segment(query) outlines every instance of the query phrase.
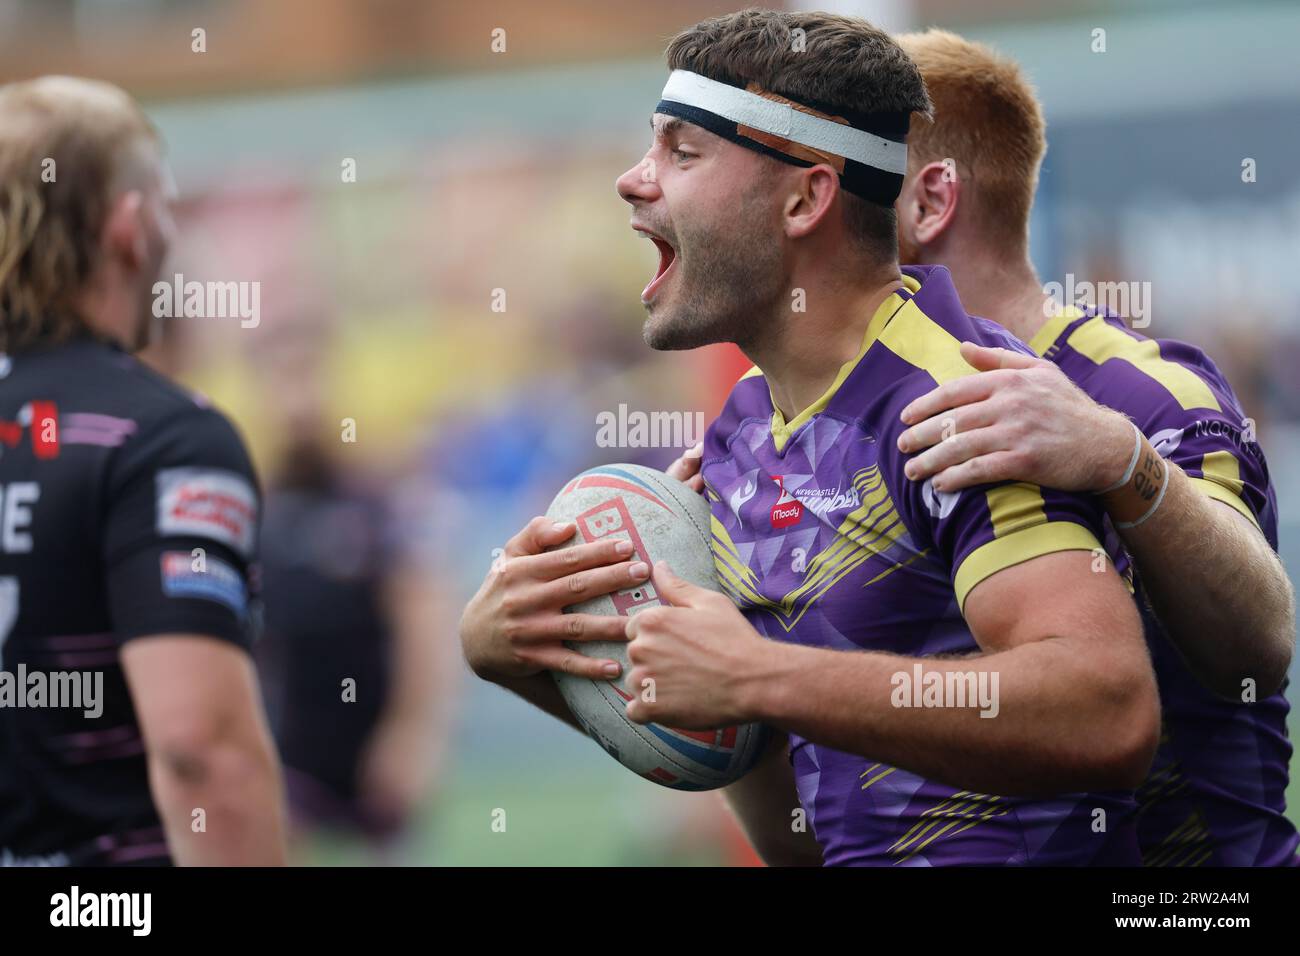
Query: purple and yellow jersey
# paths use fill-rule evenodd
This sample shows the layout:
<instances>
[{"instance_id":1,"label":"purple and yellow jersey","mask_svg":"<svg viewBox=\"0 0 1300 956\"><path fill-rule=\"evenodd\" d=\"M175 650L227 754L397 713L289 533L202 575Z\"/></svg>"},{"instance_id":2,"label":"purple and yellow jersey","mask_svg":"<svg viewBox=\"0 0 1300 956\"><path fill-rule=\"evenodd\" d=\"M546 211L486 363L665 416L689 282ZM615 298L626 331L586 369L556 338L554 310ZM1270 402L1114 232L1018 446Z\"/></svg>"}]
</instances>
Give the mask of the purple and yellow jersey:
<instances>
[{"instance_id":1,"label":"purple and yellow jersey","mask_svg":"<svg viewBox=\"0 0 1300 956\"><path fill-rule=\"evenodd\" d=\"M1276 865L1293 863L1300 838L1284 814L1291 747L1285 726L1289 708L1283 691L1253 703L1222 700L1198 684L1146 604L1139 575L1134 577L1162 699L1162 731L1157 756L1148 779L1138 792L1138 830L1145 865ZM1210 358L1198 348L1178 341L1149 339L1126 328L1121 320L1108 315L1072 310L1049 321L1030 342L1032 350L1055 363L1094 400L1130 416L1160 454L1181 467L1200 491L1236 510L1260 529L1271 546L1277 550L1277 507L1264 455L1232 389Z\"/></svg>"},{"instance_id":2,"label":"purple and yellow jersey","mask_svg":"<svg viewBox=\"0 0 1300 956\"><path fill-rule=\"evenodd\" d=\"M706 437L702 471L712 508L715 561L721 585L759 632L772 639L834 649L883 651L916 657L976 653L980 650L962 616L962 605L973 587L1000 570L1051 552L1099 549L1103 515L1091 497L1065 494L1026 483L1001 483L944 494L904 477L905 455L897 450L901 409L939 383L974 372L958 355L963 339L1025 351L1024 345L992 323L966 315L944 267L905 268L905 288L887 298L870 320L861 350L818 401L788 424L774 407L765 378L756 370L740 379ZM1036 800L970 792L867 757L843 753L792 735L791 758L801 800L829 865L1135 865L1138 861L1132 793L1064 794Z\"/></svg>"}]
</instances>

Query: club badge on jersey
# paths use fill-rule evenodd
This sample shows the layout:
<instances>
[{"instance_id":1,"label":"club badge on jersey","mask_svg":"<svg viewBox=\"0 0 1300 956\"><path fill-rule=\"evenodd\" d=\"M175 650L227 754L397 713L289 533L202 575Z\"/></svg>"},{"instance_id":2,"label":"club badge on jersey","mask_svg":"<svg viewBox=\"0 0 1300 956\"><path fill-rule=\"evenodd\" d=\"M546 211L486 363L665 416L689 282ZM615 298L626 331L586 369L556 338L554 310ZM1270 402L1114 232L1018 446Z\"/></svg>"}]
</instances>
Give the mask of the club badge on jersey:
<instances>
[{"instance_id":1,"label":"club badge on jersey","mask_svg":"<svg viewBox=\"0 0 1300 956\"><path fill-rule=\"evenodd\" d=\"M15 421L0 420L0 452L5 448L16 448L21 441L24 430L30 430L30 438L33 455L40 460L47 460L57 457L59 452L59 428L57 407L53 401L34 400L22 406Z\"/></svg>"}]
</instances>

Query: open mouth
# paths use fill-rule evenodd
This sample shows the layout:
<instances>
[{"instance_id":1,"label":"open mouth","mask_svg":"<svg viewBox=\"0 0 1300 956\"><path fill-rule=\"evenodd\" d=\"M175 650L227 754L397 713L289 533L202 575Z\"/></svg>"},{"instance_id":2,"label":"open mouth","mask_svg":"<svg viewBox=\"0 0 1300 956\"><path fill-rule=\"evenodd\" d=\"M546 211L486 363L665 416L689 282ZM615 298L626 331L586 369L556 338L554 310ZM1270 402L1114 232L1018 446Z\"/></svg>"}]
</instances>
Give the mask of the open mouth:
<instances>
[{"instance_id":1,"label":"open mouth","mask_svg":"<svg viewBox=\"0 0 1300 956\"><path fill-rule=\"evenodd\" d=\"M666 280L676 263L677 255L672 245L665 240L645 230L640 230L653 242L659 252L659 261L656 273L644 289L641 295L642 302L648 304L653 298L658 289Z\"/></svg>"}]
</instances>

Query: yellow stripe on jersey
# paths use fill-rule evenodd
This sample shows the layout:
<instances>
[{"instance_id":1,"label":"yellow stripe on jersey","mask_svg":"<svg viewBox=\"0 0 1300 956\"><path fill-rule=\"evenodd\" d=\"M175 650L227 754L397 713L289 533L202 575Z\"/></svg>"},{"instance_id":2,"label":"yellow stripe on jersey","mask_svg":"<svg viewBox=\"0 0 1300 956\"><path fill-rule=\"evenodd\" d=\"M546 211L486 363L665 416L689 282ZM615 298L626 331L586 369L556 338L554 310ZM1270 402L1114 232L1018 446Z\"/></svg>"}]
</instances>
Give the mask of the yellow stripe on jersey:
<instances>
[{"instance_id":1,"label":"yellow stripe on jersey","mask_svg":"<svg viewBox=\"0 0 1300 956\"><path fill-rule=\"evenodd\" d=\"M861 785L861 789L867 789L880 780L896 771L896 767L889 767L877 773ZM861 779L874 771L882 765L876 764L860 775Z\"/></svg>"},{"instance_id":2,"label":"yellow stripe on jersey","mask_svg":"<svg viewBox=\"0 0 1300 956\"><path fill-rule=\"evenodd\" d=\"M739 604L748 601L759 606L767 601L758 589L759 583L754 571L742 559L724 524L715 516L711 516L711 525L714 562L720 585L734 597Z\"/></svg>"},{"instance_id":3,"label":"yellow stripe on jersey","mask_svg":"<svg viewBox=\"0 0 1300 956\"><path fill-rule=\"evenodd\" d=\"M1039 357L1043 356L1054 343L1068 325L1084 316L1084 312L1072 305L1066 307L1047 321L1030 340L1027 344Z\"/></svg>"},{"instance_id":4,"label":"yellow stripe on jersey","mask_svg":"<svg viewBox=\"0 0 1300 956\"><path fill-rule=\"evenodd\" d=\"M1200 810L1198 809L1165 837L1157 848L1144 854L1143 867L1199 865L1207 858L1202 852L1210 845L1211 840L1210 833Z\"/></svg>"},{"instance_id":5,"label":"yellow stripe on jersey","mask_svg":"<svg viewBox=\"0 0 1300 956\"><path fill-rule=\"evenodd\" d=\"M1010 812L1010 808L1005 806L993 806L949 835L953 837L993 817L1005 815ZM940 833L921 844L911 853L896 862L895 865L905 863L923 850L930 841L943 834ZM963 814L963 816L970 816L973 814Z\"/></svg>"},{"instance_id":6,"label":"yellow stripe on jersey","mask_svg":"<svg viewBox=\"0 0 1300 956\"><path fill-rule=\"evenodd\" d=\"M780 453L794 432L814 416L824 410L845 381L888 325L890 318L899 312L905 301L900 294L894 293L887 297L876 310L868 324L860 349L854 357L842 365L830 386L814 403L800 412L788 423L773 398L773 412L770 429L775 449ZM910 276L904 275L902 279L905 287L913 293L919 290L920 284Z\"/></svg>"},{"instance_id":7,"label":"yellow stripe on jersey","mask_svg":"<svg viewBox=\"0 0 1300 956\"><path fill-rule=\"evenodd\" d=\"M886 852L895 855L904 854L895 864L905 863L924 850L929 844L942 837L965 820L970 820L949 835L954 836L995 816L1005 815L1011 809L1001 803L1002 797L959 791L942 803L921 813L919 821ZM930 832L943 818L950 821L932 834ZM926 823L926 817L933 817L930 821ZM924 828L917 832L923 823Z\"/></svg>"},{"instance_id":8,"label":"yellow stripe on jersey","mask_svg":"<svg viewBox=\"0 0 1300 956\"><path fill-rule=\"evenodd\" d=\"M1073 550L1093 551L1102 548L1096 536L1084 526L1064 521L1053 521L1029 527L1016 533L996 538L971 552L958 568L954 581L954 590L964 614L964 603L970 591L982 581L998 571L1050 553Z\"/></svg>"},{"instance_id":9,"label":"yellow stripe on jersey","mask_svg":"<svg viewBox=\"0 0 1300 956\"><path fill-rule=\"evenodd\" d=\"M899 860L896 864L904 863L925 850L929 844L942 837L952 829L950 836L955 836L995 816L1001 816L1009 813L1010 807L992 806L985 810L975 805L971 805L960 813L950 814L960 819L953 819L939 830L914 847L911 853ZM973 818L968 822L953 831L963 819Z\"/></svg>"},{"instance_id":10,"label":"yellow stripe on jersey","mask_svg":"<svg viewBox=\"0 0 1300 956\"><path fill-rule=\"evenodd\" d=\"M899 312L898 321L889 324L880 336L880 342L901 359L931 375L938 384L975 373L975 369L960 358L960 341L931 319L911 299Z\"/></svg>"},{"instance_id":11,"label":"yellow stripe on jersey","mask_svg":"<svg viewBox=\"0 0 1300 956\"><path fill-rule=\"evenodd\" d=\"M959 799L965 792L964 791L952 795L941 803L923 811L919 814L917 822L886 851L893 854L904 849L934 826L934 819L937 815L947 813L965 806Z\"/></svg>"},{"instance_id":12,"label":"yellow stripe on jersey","mask_svg":"<svg viewBox=\"0 0 1300 956\"><path fill-rule=\"evenodd\" d=\"M986 496L995 538L999 538L1047 522L1042 493L1038 485L1026 482L998 486L987 491Z\"/></svg>"},{"instance_id":13,"label":"yellow stripe on jersey","mask_svg":"<svg viewBox=\"0 0 1300 956\"><path fill-rule=\"evenodd\" d=\"M1240 465L1235 456L1229 451L1221 450L1203 454L1201 470L1205 479L1220 485L1240 498L1242 494L1244 486L1240 476Z\"/></svg>"},{"instance_id":14,"label":"yellow stripe on jersey","mask_svg":"<svg viewBox=\"0 0 1300 956\"><path fill-rule=\"evenodd\" d=\"M1110 359L1117 358L1128 362L1167 390L1185 410L1204 408L1221 411L1219 403L1210 387L1200 376L1180 364L1163 359L1160 354L1158 342L1150 339L1137 340L1098 316L1083 324L1072 333L1067 341L1069 346L1099 365Z\"/></svg>"},{"instance_id":15,"label":"yellow stripe on jersey","mask_svg":"<svg viewBox=\"0 0 1300 956\"><path fill-rule=\"evenodd\" d=\"M1238 459L1229 451L1221 450L1207 453L1203 456L1201 466L1203 477L1191 477L1193 485L1203 493L1234 508L1248 519L1258 528L1260 523L1243 498L1244 484L1240 476L1240 465Z\"/></svg>"}]
</instances>

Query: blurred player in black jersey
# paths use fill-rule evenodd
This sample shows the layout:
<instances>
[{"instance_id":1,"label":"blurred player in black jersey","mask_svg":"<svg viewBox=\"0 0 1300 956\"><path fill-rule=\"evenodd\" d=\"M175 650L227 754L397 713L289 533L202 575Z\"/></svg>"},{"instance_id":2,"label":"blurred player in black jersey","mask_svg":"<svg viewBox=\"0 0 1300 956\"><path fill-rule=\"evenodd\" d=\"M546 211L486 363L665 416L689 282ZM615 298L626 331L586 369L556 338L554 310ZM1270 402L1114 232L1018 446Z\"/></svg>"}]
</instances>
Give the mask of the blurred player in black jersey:
<instances>
[{"instance_id":1,"label":"blurred player in black jersey","mask_svg":"<svg viewBox=\"0 0 1300 956\"><path fill-rule=\"evenodd\" d=\"M0 864L279 864L284 858L282 785L249 655L255 615L248 574L254 561L259 505L256 479L240 438L222 415L142 365L130 355L150 338L152 295L174 228L168 206L172 190L155 131L129 97L109 85L67 78L45 78L0 88L0 410ZM93 706L69 706L52 688L92 687L101 686Z\"/></svg>"},{"instance_id":2,"label":"blurred player in black jersey","mask_svg":"<svg viewBox=\"0 0 1300 956\"><path fill-rule=\"evenodd\" d=\"M284 767L291 822L291 859L312 860L313 834L328 830L336 847L357 862L409 863L412 829L432 804L446 747L460 668L448 630L453 607L428 559L429 540L418 525L400 517L387 474L364 467L371 459L347 453L357 446L343 443L332 413L328 359L336 344L333 319L325 302L299 302L266 325L251 360L272 391L265 396L263 424L275 431L277 451L271 458L261 537L261 558L265 628L256 650L273 730ZM431 502L426 498L411 504L423 513Z\"/></svg>"}]
</instances>

